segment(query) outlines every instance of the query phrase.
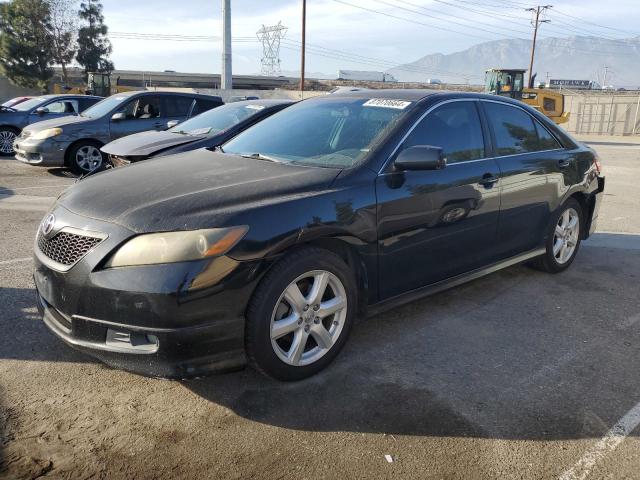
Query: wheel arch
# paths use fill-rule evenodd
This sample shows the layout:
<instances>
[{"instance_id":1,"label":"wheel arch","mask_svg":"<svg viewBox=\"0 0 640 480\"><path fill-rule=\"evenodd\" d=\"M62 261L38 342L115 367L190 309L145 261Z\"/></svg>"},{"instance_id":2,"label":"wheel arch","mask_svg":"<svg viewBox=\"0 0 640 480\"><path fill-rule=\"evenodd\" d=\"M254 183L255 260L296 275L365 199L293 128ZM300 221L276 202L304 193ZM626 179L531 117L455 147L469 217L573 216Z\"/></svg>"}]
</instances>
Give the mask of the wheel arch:
<instances>
[{"instance_id":1,"label":"wheel arch","mask_svg":"<svg viewBox=\"0 0 640 480\"><path fill-rule=\"evenodd\" d=\"M105 145L103 141L90 137L83 137L85 138L78 139L69 144L66 149L64 153L65 165L68 166L70 165L70 158L69 156L74 147L83 142L92 143L98 146L99 148Z\"/></svg>"},{"instance_id":2,"label":"wheel arch","mask_svg":"<svg viewBox=\"0 0 640 480\"><path fill-rule=\"evenodd\" d=\"M582 191L577 191L567 197L563 203L564 204L568 199L573 198L580 204L583 216L583 225L581 238L584 240L588 238L591 224L595 207L595 201L592 195Z\"/></svg>"}]
</instances>

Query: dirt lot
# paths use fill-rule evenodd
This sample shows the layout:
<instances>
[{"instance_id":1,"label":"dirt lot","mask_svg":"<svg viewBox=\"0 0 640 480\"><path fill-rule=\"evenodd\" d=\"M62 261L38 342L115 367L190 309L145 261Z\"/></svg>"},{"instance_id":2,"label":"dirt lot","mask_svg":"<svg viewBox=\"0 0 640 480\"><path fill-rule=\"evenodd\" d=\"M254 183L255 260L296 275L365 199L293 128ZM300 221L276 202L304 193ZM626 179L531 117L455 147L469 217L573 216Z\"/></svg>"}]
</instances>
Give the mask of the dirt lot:
<instances>
[{"instance_id":1,"label":"dirt lot","mask_svg":"<svg viewBox=\"0 0 640 480\"><path fill-rule=\"evenodd\" d=\"M0 346L0 478L253 478L276 479L329 478L550 478L640 478L640 445L634 429L640 420L640 202L640 143L626 139L592 138L604 162L608 185L597 235L584 244L571 270L552 277L520 265L357 324L345 351L327 371L307 381L289 385L268 380L250 370L191 381L164 381L112 370L68 348L47 331L36 313L30 258L34 233L48 204L73 180L62 172L25 166L10 160L0 160Z\"/></svg>"}]
</instances>

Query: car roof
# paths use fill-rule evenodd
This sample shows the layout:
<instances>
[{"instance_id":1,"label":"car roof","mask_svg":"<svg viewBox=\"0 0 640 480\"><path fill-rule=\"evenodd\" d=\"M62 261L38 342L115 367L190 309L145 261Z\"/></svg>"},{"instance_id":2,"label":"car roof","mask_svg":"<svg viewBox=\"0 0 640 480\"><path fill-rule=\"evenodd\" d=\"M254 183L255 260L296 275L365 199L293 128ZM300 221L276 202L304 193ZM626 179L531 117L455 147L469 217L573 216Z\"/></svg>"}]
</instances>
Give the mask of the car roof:
<instances>
[{"instance_id":1,"label":"car roof","mask_svg":"<svg viewBox=\"0 0 640 480\"><path fill-rule=\"evenodd\" d=\"M32 98L54 99L58 98L62 99L67 98L83 98L100 99L104 97L101 97L92 95L76 94L47 94L34 96Z\"/></svg>"},{"instance_id":2,"label":"car roof","mask_svg":"<svg viewBox=\"0 0 640 480\"><path fill-rule=\"evenodd\" d=\"M296 100L288 99L259 99L257 100L244 100L235 102L231 102L230 104L237 105L258 105L267 107L272 106L291 104L296 102Z\"/></svg>"},{"instance_id":3,"label":"car roof","mask_svg":"<svg viewBox=\"0 0 640 480\"><path fill-rule=\"evenodd\" d=\"M221 101L221 97L217 95L210 95L197 93L183 92L164 91L146 90L135 90L126 92L116 93L110 96L116 96L126 97L139 95L140 96L154 95L171 96L184 96L207 99L215 99Z\"/></svg>"}]
</instances>

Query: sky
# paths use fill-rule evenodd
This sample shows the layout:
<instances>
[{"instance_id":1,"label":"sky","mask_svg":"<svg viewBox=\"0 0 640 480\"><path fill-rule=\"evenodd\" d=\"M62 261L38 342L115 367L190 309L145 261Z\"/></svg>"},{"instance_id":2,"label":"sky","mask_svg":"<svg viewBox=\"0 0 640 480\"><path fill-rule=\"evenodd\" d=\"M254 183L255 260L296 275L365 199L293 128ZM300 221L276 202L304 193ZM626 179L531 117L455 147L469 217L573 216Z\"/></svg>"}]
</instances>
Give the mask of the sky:
<instances>
[{"instance_id":1,"label":"sky","mask_svg":"<svg viewBox=\"0 0 640 480\"><path fill-rule=\"evenodd\" d=\"M336 76L338 69L371 70L385 70L395 65L413 61L427 54L456 52L485 41L515 37L531 38L530 14L524 9L531 4L523 0L307 0L307 74L320 73ZM105 20L110 30L113 47L112 59L118 69L212 73L220 73L222 27L221 0L103 0ZM232 0L233 74L258 74L261 68L262 46L255 34L262 25L274 25L280 22L287 28L280 50L281 67L284 74L297 74L300 69L301 8L302 0ZM562 0L554 3L546 17L551 22L540 25L539 38L578 35L591 35L614 39L640 36L640 0ZM158 34L172 37L158 40Z\"/></svg>"}]
</instances>

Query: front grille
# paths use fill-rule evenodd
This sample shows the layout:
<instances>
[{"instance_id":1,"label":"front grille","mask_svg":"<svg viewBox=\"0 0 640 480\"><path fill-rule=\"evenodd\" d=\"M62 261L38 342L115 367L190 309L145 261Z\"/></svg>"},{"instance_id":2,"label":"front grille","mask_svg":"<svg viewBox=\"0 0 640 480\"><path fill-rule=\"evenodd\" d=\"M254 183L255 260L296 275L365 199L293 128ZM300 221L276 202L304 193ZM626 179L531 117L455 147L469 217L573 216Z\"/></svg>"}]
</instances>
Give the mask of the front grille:
<instances>
[{"instance_id":1,"label":"front grille","mask_svg":"<svg viewBox=\"0 0 640 480\"><path fill-rule=\"evenodd\" d=\"M50 239L46 239L41 233L38 237L38 247L45 256L56 262L66 266L72 266L94 247L103 240L102 238L71 233L62 231L58 233Z\"/></svg>"}]
</instances>

